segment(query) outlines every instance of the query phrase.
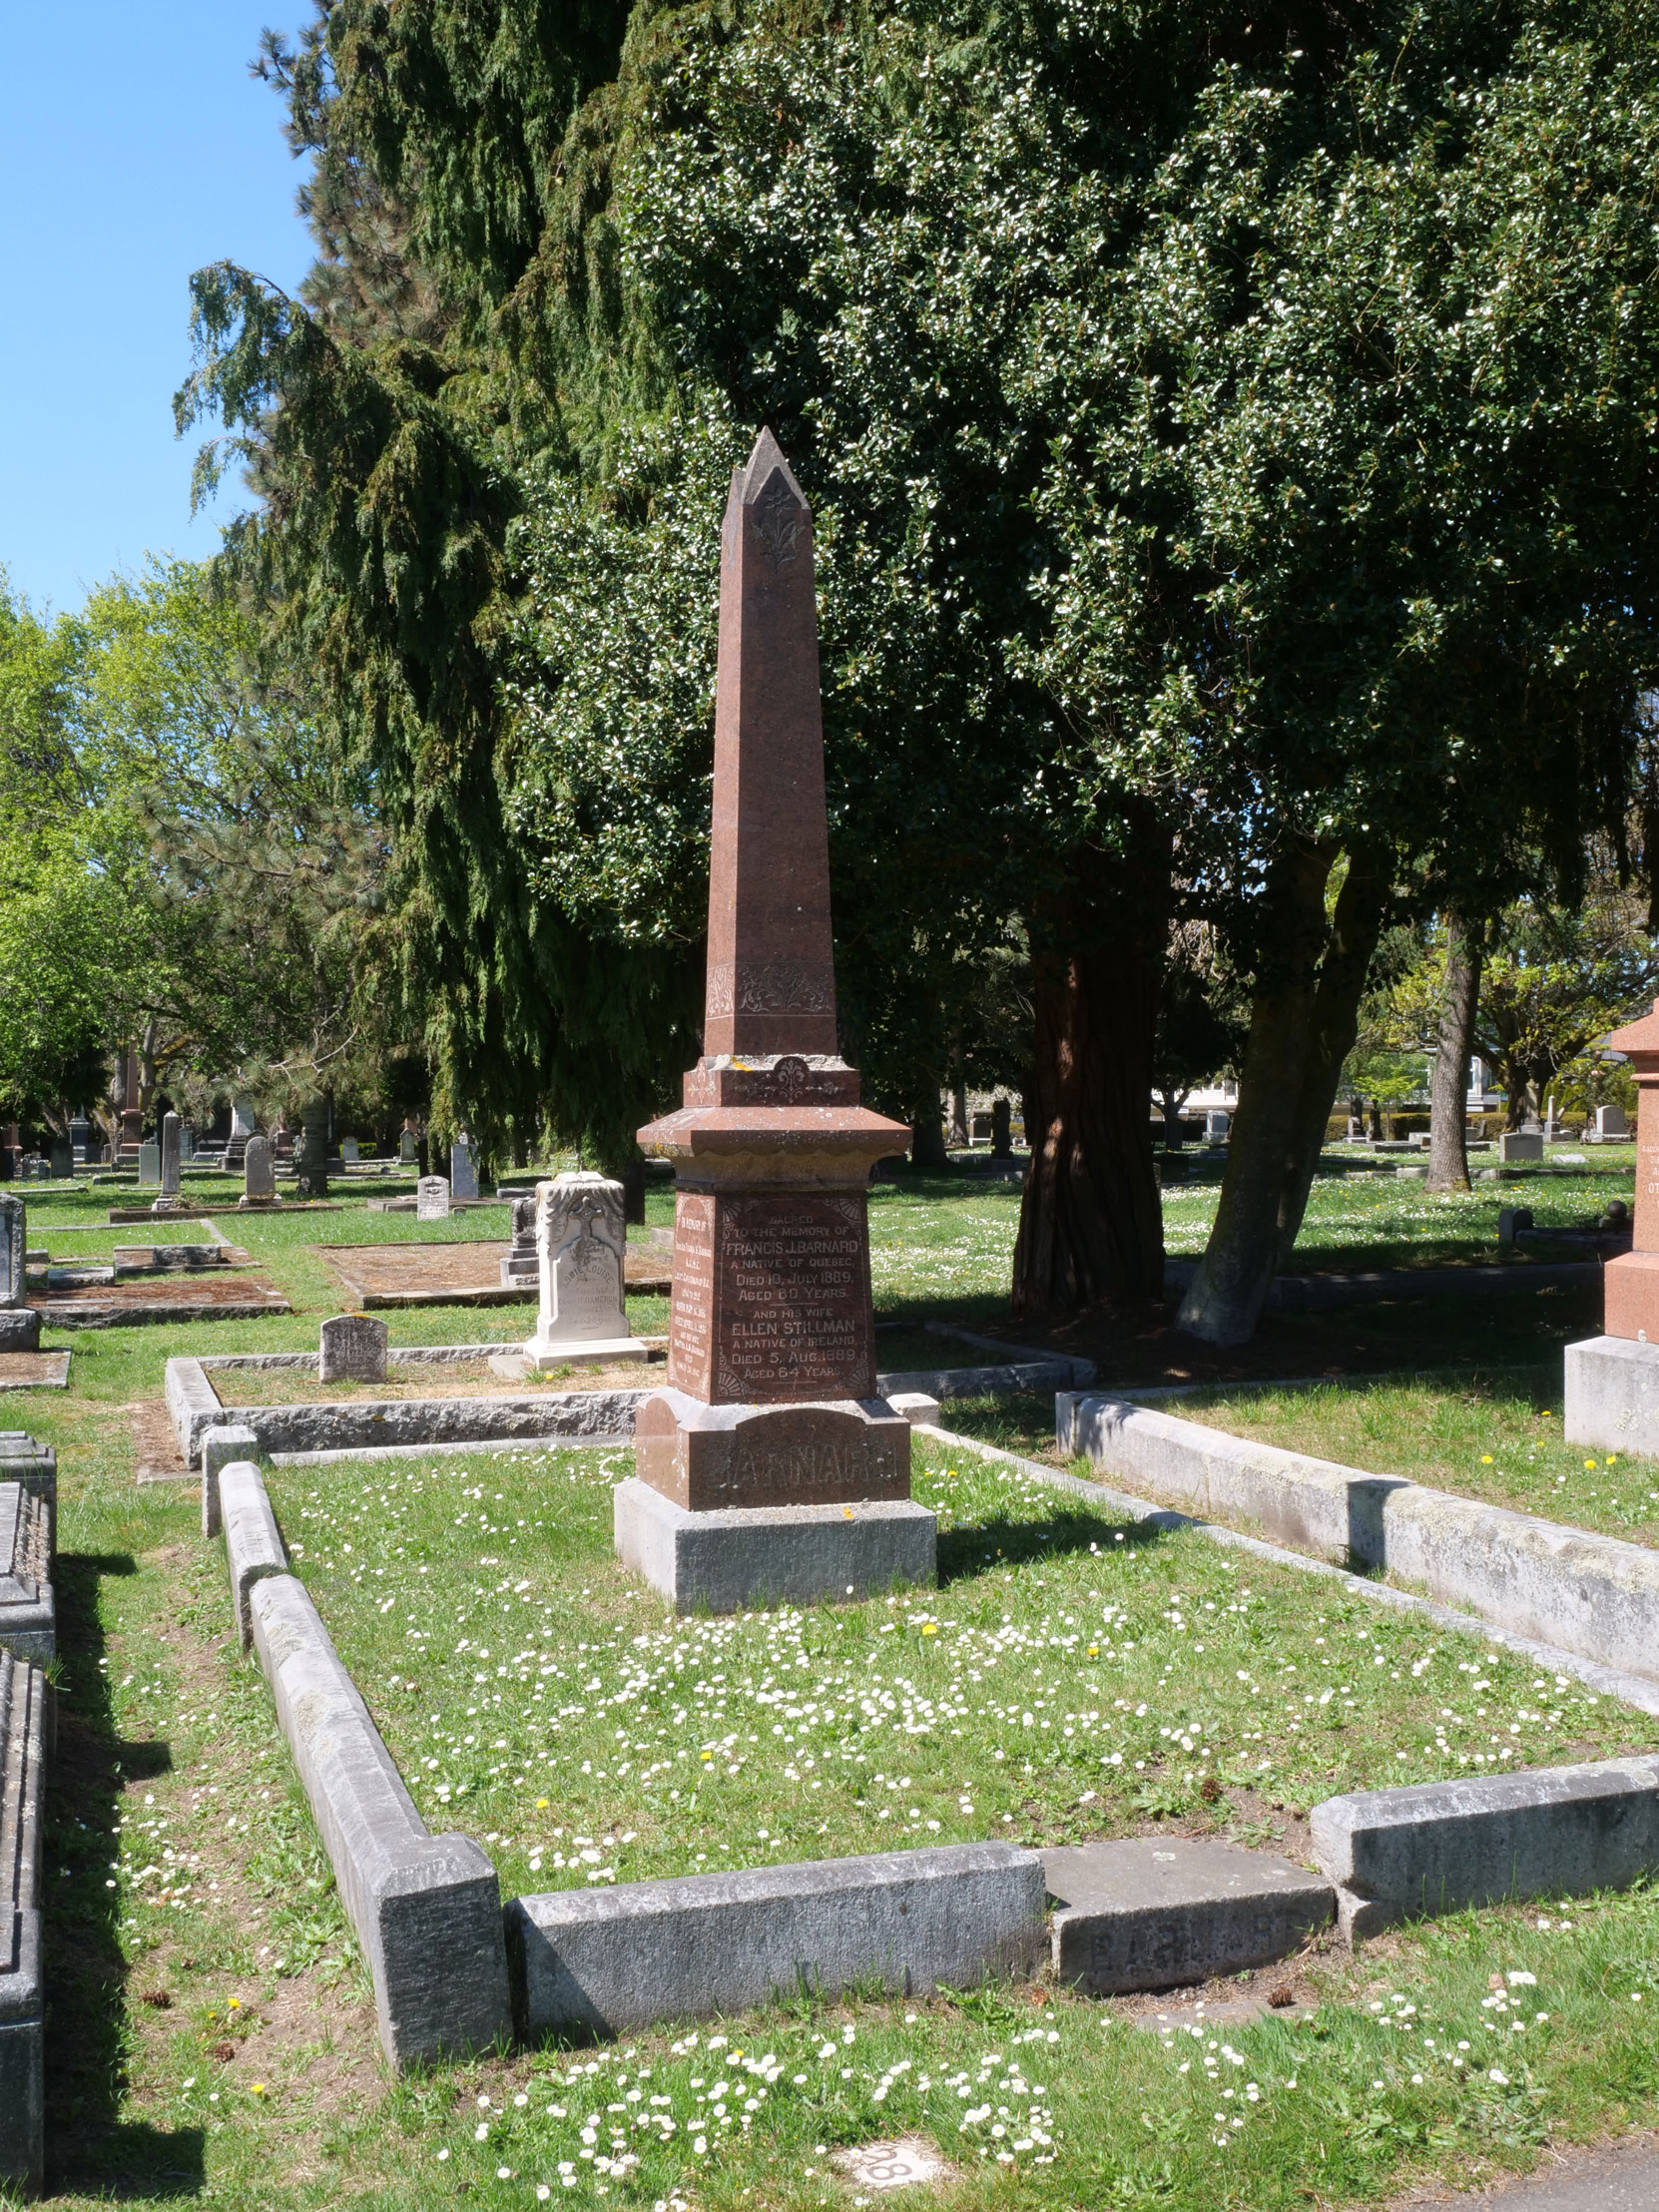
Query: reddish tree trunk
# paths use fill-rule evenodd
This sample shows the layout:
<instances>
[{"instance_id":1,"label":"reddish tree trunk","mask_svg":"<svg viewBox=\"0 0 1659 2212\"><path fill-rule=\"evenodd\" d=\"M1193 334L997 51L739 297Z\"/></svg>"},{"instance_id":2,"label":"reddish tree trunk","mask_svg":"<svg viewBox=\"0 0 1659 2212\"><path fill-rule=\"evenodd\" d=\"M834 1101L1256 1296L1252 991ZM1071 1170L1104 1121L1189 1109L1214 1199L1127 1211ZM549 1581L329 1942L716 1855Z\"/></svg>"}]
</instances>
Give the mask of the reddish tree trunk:
<instances>
[{"instance_id":1,"label":"reddish tree trunk","mask_svg":"<svg viewBox=\"0 0 1659 2212\"><path fill-rule=\"evenodd\" d=\"M1016 1314L1033 1317L1074 1311L1099 1300L1152 1300L1161 1297L1164 1259L1160 1201L1153 1161L1150 1118L1153 1045L1161 974L1168 870L1155 897L1136 905L1108 942L1099 912L1090 915L1089 941L1083 949L1042 951L1033 956L1034 1066L1025 1101L1030 1158L1014 1259L1013 1306Z\"/></svg>"}]
</instances>

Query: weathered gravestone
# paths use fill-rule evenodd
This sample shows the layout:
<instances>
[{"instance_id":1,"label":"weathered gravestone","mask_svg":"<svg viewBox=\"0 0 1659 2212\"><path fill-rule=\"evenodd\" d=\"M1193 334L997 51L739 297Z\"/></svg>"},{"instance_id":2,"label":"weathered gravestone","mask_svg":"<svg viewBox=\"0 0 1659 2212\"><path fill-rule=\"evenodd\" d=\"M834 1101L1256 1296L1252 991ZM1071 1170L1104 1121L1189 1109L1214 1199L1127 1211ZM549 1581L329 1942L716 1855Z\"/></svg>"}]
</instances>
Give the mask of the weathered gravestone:
<instances>
[{"instance_id":1,"label":"weathered gravestone","mask_svg":"<svg viewBox=\"0 0 1659 2212\"><path fill-rule=\"evenodd\" d=\"M406 1122L399 1139L399 1164L405 1166L417 1164L419 1155L419 1133Z\"/></svg>"},{"instance_id":2,"label":"weathered gravestone","mask_svg":"<svg viewBox=\"0 0 1659 2212\"><path fill-rule=\"evenodd\" d=\"M476 1200L480 1194L470 1140L463 1134L453 1142L451 1149L450 1189L452 1201Z\"/></svg>"},{"instance_id":3,"label":"weathered gravestone","mask_svg":"<svg viewBox=\"0 0 1659 2212\"><path fill-rule=\"evenodd\" d=\"M1230 1119L1229 1114L1223 1110L1211 1110L1206 1114L1205 1129L1206 1141L1210 1143L1226 1141L1229 1135Z\"/></svg>"},{"instance_id":4,"label":"weathered gravestone","mask_svg":"<svg viewBox=\"0 0 1659 2212\"><path fill-rule=\"evenodd\" d=\"M179 1204L182 1120L178 1114L171 1111L163 1117L161 1137L161 1194L151 1210L158 1213L175 1210Z\"/></svg>"},{"instance_id":5,"label":"weathered gravestone","mask_svg":"<svg viewBox=\"0 0 1659 2212\"><path fill-rule=\"evenodd\" d=\"M146 1140L140 1143L139 1154L138 1180L140 1187L157 1187L161 1178L161 1147L155 1140Z\"/></svg>"},{"instance_id":6,"label":"weathered gravestone","mask_svg":"<svg viewBox=\"0 0 1659 2212\"><path fill-rule=\"evenodd\" d=\"M909 1500L909 1424L876 1396L865 1197L873 1162L906 1148L908 1131L858 1105L859 1079L837 1050L812 525L806 499L770 432L762 432L746 469L735 470L723 530L704 1058L684 1079L684 1105L638 1133L644 1151L676 1162L677 1196L668 1386L644 1401L636 1427L636 1477L615 1493L618 1550L679 1606L742 1607L761 1595L800 1602L934 1576L935 1516Z\"/></svg>"},{"instance_id":7,"label":"weathered gravestone","mask_svg":"<svg viewBox=\"0 0 1659 2212\"><path fill-rule=\"evenodd\" d=\"M418 1179L416 1187L416 1216L423 1220L447 1218L450 1212L450 1187L447 1179L439 1176L429 1176Z\"/></svg>"},{"instance_id":8,"label":"weathered gravestone","mask_svg":"<svg viewBox=\"0 0 1659 2212\"><path fill-rule=\"evenodd\" d=\"M537 1332L524 1348L532 1369L569 1363L645 1359L646 1345L630 1335L624 1305L624 1255L626 1235L623 1186L593 1172L568 1172L538 1186L535 1200L540 1296Z\"/></svg>"},{"instance_id":9,"label":"weathered gravestone","mask_svg":"<svg viewBox=\"0 0 1659 2212\"><path fill-rule=\"evenodd\" d=\"M999 1097L993 1100L991 1112L991 1149L994 1158L1009 1158L1012 1154L1011 1123L1011 1103L1005 1098Z\"/></svg>"},{"instance_id":10,"label":"weathered gravestone","mask_svg":"<svg viewBox=\"0 0 1659 2212\"><path fill-rule=\"evenodd\" d=\"M357 1165L359 1161L359 1149L357 1139L348 1135L341 1142L340 1152L342 1164L349 1166Z\"/></svg>"},{"instance_id":11,"label":"weathered gravestone","mask_svg":"<svg viewBox=\"0 0 1659 2212\"><path fill-rule=\"evenodd\" d=\"M54 1134L51 1139L49 1152L51 1176L55 1179L69 1179L73 1177L75 1169L74 1149L70 1139L64 1135Z\"/></svg>"},{"instance_id":12,"label":"weathered gravestone","mask_svg":"<svg viewBox=\"0 0 1659 2212\"><path fill-rule=\"evenodd\" d=\"M1502 1162L1541 1162L1544 1157L1544 1138L1541 1130L1528 1131L1505 1131L1500 1134L1498 1142L1499 1157Z\"/></svg>"},{"instance_id":13,"label":"weathered gravestone","mask_svg":"<svg viewBox=\"0 0 1659 2212\"><path fill-rule=\"evenodd\" d=\"M303 1197L318 1198L327 1196L327 1128L328 1112L326 1101L316 1100L302 1107L300 1137L294 1156L297 1193Z\"/></svg>"},{"instance_id":14,"label":"weathered gravestone","mask_svg":"<svg viewBox=\"0 0 1659 2212\"><path fill-rule=\"evenodd\" d=\"M38 1311L26 1308L26 1206L22 1199L11 1193L0 1193L0 1352L36 1352L39 1348L41 1318Z\"/></svg>"},{"instance_id":15,"label":"weathered gravestone","mask_svg":"<svg viewBox=\"0 0 1659 2212\"><path fill-rule=\"evenodd\" d=\"M320 1326L319 1382L350 1381L384 1382L387 1369L387 1325L366 1314L352 1314L324 1320Z\"/></svg>"},{"instance_id":16,"label":"weathered gravestone","mask_svg":"<svg viewBox=\"0 0 1659 2212\"><path fill-rule=\"evenodd\" d=\"M93 1126L84 1114L78 1114L71 1119L69 1130L73 1159L76 1166L91 1165L93 1157Z\"/></svg>"},{"instance_id":17,"label":"weathered gravestone","mask_svg":"<svg viewBox=\"0 0 1659 2212\"><path fill-rule=\"evenodd\" d=\"M537 1201L534 1194L514 1198L511 1205L513 1240L511 1250L499 1263L502 1287L539 1282L539 1264L536 1223Z\"/></svg>"},{"instance_id":18,"label":"weathered gravestone","mask_svg":"<svg viewBox=\"0 0 1659 2212\"><path fill-rule=\"evenodd\" d=\"M271 1140L263 1136L254 1136L247 1141L244 1157L245 1192L240 1204L242 1208L266 1207L276 1204L275 1170Z\"/></svg>"},{"instance_id":19,"label":"weathered gravestone","mask_svg":"<svg viewBox=\"0 0 1659 2212\"><path fill-rule=\"evenodd\" d=\"M1622 1107L1616 1104L1599 1106L1595 1111L1595 1132L1601 1138L1624 1137L1627 1133L1626 1117Z\"/></svg>"}]
</instances>

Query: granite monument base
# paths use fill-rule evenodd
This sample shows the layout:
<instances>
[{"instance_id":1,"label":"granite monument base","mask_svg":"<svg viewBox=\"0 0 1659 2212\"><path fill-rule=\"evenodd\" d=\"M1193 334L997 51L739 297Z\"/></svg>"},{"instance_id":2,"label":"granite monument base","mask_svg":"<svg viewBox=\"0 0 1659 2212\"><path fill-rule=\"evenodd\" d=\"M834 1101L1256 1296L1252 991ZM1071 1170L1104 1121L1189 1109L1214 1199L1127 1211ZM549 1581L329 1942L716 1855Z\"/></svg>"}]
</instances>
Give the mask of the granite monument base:
<instances>
[{"instance_id":1,"label":"granite monument base","mask_svg":"<svg viewBox=\"0 0 1659 2212\"><path fill-rule=\"evenodd\" d=\"M936 1576L936 1515L908 1498L840 1504L688 1511L638 1476L619 1485L614 1494L614 1537L618 1556L682 1613L704 1609L721 1614L773 1603L809 1604L829 1599L862 1598L899 1583L933 1586Z\"/></svg>"},{"instance_id":2,"label":"granite monument base","mask_svg":"<svg viewBox=\"0 0 1659 2212\"><path fill-rule=\"evenodd\" d=\"M565 1367L590 1365L597 1366L628 1362L644 1362L649 1356L649 1349L643 1340L630 1336L592 1340L562 1341L534 1336L524 1344L524 1358L528 1373L546 1372Z\"/></svg>"},{"instance_id":3,"label":"granite monument base","mask_svg":"<svg viewBox=\"0 0 1659 2212\"><path fill-rule=\"evenodd\" d=\"M672 1385L654 1393L641 1409L635 1435L636 1470L641 1478L687 1512L772 1506L840 1506L859 1502L908 1500L911 1446L908 1421L884 1399L872 1397L776 1404L709 1404Z\"/></svg>"},{"instance_id":4,"label":"granite monument base","mask_svg":"<svg viewBox=\"0 0 1659 2212\"><path fill-rule=\"evenodd\" d=\"M0 1310L0 1353L34 1353L40 1351L41 1315L39 1309L19 1308Z\"/></svg>"},{"instance_id":5,"label":"granite monument base","mask_svg":"<svg viewBox=\"0 0 1659 2212\"><path fill-rule=\"evenodd\" d=\"M1607 1335L1566 1346L1564 1354L1563 1441L1617 1451L1659 1458L1659 1342L1641 1342L1622 1336Z\"/></svg>"}]
</instances>

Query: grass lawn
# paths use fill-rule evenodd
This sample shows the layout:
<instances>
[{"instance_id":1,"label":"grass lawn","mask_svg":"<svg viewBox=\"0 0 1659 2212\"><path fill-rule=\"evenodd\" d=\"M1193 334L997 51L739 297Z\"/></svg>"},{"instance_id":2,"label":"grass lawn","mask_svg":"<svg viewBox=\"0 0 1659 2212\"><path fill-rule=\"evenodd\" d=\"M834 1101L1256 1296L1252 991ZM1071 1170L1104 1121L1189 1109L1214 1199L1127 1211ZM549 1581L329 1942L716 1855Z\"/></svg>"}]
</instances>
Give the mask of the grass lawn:
<instances>
[{"instance_id":1,"label":"grass lawn","mask_svg":"<svg viewBox=\"0 0 1659 2212\"><path fill-rule=\"evenodd\" d=\"M128 1439L99 1406L62 1399L31 1417L61 1448L62 1715L47 1857L51 2187L75 2208L120 2195L254 2207L502 2205L814 2207L850 2201L828 2167L835 2147L918 2128L955 2164L945 2205L1256 2207L1374 2202L1414 2174L1450 2180L1530 2161L1541 2145L1649 2119L1659 2084L1659 1901L1645 1895L1481 1913L1389 1937L1355 1962L1326 1946L1291 1969L1313 2016L1161 2038L1129 2023L1134 2008L1023 1986L906 2003L867 1996L582 2050L499 2055L392 2084L378 2065L366 1984L257 1670L234 1652L220 1546L200 1542L193 1493L133 1486ZM1453 1772L1512 1747L1535 1761L1650 1742L1655 1723L1496 1657L1433 1647L1405 1625L1178 1539L1138 1542L997 1469L934 1454L917 1483L942 1508L946 1583L923 1599L727 1622L672 1620L619 1576L604 1539L608 1487L627 1455L587 1451L536 1461L507 1454L276 1475L277 1506L330 1624L430 1817L485 1837L510 1890L948 1836L1074 1837L1164 1824L1297 1842L1299 1809L1347 1780Z\"/></svg>"}]
</instances>

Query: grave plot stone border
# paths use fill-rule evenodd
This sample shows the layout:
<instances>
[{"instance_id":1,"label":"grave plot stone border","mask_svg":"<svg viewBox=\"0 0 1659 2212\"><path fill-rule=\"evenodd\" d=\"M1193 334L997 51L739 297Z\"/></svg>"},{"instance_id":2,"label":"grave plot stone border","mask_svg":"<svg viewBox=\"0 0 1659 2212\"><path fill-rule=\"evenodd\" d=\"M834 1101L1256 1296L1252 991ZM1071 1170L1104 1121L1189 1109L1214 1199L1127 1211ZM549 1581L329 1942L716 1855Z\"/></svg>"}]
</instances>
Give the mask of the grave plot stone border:
<instances>
[{"instance_id":1,"label":"grave plot stone border","mask_svg":"<svg viewBox=\"0 0 1659 2212\"><path fill-rule=\"evenodd\" d=\"M405 1400L353 1399L333 1402L239 1406L222 1402L199 1359L175 1356L166 1365L166 1400L186 1463L198 1464L203 1435L212 1427L234 1425L253 1431L261 1455L274 1456L458 1442L480 1444L555 1439L629 1441L643 1388L527 1394L498 1393Z\"/></svg>"},{"instance_id":2,"label":"grave plot stone border","mask_svg":"<svg viewBox=\"0 0 1659 2212\"><path fill-rule=\"evenodd\" d=\"M1659 1870L1659 1757L1650 1755L1339 1796L1314 1807L1310 1819L1315 1859L1337 1888L1339 1928L1351 1942L1405 1920L1524 1899L1622 1889Z\"/></svg>"},{"instance_id":3,"label":"grave plot stone border","mask_svg":"<svg viewBox=\"0 0 1659 2212\"><path fill-rule=\"evenodd\" d=\"M240 1405L219 1393L212 1377L237 1370L280 1370L316 1379L316 1355L307 1353L177 1356L166 1362L165 1395L182 1453L190 1466L199 1465L203 1437L212 1427L233 1426L252 1432L258 1456L286 1460L451 1444L630 1442L640 1402L660 1383L606 1390L543 1391L530 1396L507 1392L410 1400L354 1399L330 1402ZM876 1379L880 1395L919 1391L923 1382L935 1386L922 1394L984 1395L1043 1386L1033 1368L947 1370L921 1377L885 1374ZM520 1351L520 1346L397 1347L388 1352L388 1364L448 1363Z\"/></svg>"},{"instance_id":4,"label":"grave plot stone border","mask_svg":"<svg viewBox=\"0 0 1659 2212\"><path fill-rule=\"evenodd\" d=\"M1041 1857L1019 1846L990 1842L786 1865L520 1897L507 1910L519 2033L527 2039L554 2032L614 2035L661 2020L735 2012L781 1996L833 1995L851 1982L877 1980L906 1996L1035 1969L1043 1945L1045 1890Z\"/></svg>"},{"instance_id":5,"label":"grave plot stone border","mask_svg":"<svg viewBox=\"0 0 1659 2212\"><path fill-rule=\"evenodd\" d=\"M1061 1392L1055 1397L1058 1448L1141 1488L1157 1502L1228 1524L1259 1529L1271 1539L1338 1565L1389 1572L1406 1585L1531 1640L1649 1681L1659 1683L1659 1551L1393 1477L1382 1476L1249 1440L1109 1395Z\"/></svg>"},{"instance_id":6,"label":"grave plot stone border","mask_svg":"<svg viewBox=\"0 0 1659 2212\"><path fill-rule=\"evenodd\" d=\"M44 1997L40 1882L43 1829L44 1767L49 1738L49 1689L42 1669L0 1648L0 2179L33 2196L42 2187L44 2159Z\"/></svg>"},{"instance_id":7,"label":"grave plot stone border","mask_svg":"<svg viewBox=\"0 0 1659 2212\"><path fill-rule=\"evenodd\" d=\"M258 1467L245 1460L221 1470L229 1571L240 1634L251 1639L273 1692L279 1722L333 1868L342 1903L371 1969L380 2042L396 2070L490 2048L509 2034L511 2021L499 1885L494 1866L470 1838L429 1833L303 1585L291 1575Z\"/></svg>"}]
</instances>

